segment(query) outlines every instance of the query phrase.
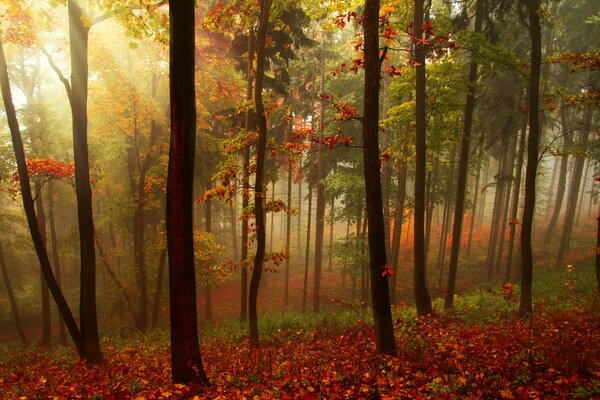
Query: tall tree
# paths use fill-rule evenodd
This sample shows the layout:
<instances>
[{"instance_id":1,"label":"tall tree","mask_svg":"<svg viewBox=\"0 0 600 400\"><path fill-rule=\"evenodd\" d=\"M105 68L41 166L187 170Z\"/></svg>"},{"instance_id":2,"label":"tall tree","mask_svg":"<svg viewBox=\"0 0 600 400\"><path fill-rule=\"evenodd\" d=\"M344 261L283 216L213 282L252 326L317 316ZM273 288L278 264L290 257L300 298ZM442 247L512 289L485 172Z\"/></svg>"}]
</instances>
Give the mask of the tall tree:
<instances>
[{"instance_id":1,"label":"tall tree","mask_svg":"<svg viewBox=\"0 0 600 400\"><path fill-rule=\"evenodd\" d=\"M444 308L448 309L453 307L454 296L458 263L458 258L462 233L466 187L467 183L473 115L475 104L475 85L477 80L478 70L478 64L475 58L476 54L472 54L469 67L468 86L464 113L457 186L456 201L454 212L450 261ZM476 7L474 30L476 33L480 33L482 29L484 6L484 0L477 0Z\"/></svg>"},{"instance_id":2,"label":"tall tree","mask_svg":"<svg viewBox=\"0 0 600 400\"><path fill-rule=\"evenodd\" d=\"M171 130L167 185L166 216L167 242L169 270L172 379L174 383L186 383L195 382L205 385L209 384L203 365L198 340L197 313L194 258L193 227L193 187L196 132L195 67L195 17L194 0L181 0L170 4L169 10L170 24L169 63L171 112Z\"/></svg>"},{"instance_id":3,"label":"tall tree","mask_svg":"<svg viewBox=\"0 0 600 400\"><path fill-rule=\"evenodd\" d=\"M364 38L364 59L365 75L363 129L363 147L364 169L368 230L369 260L372 305L377 349L378 352L395 356L396 351L390 303L388 279L391 267L387 266L385 231L384 225L379 148L379 103L381 68L382 60L379 54L379 18L380 0L366 0L363 20Z\"/></svg>"},{"instance_id":4,"label":"tall tree","mask_svg":"<svg viewBox=\"0 0 600 400\"><path fill-rule=\"evenodd\" d=\"M262 95L265 71L265 50L270 11L272 0L260 0L260 6L259 23L256 38L256 66L254 99L256 116L258 120L258 136L255 179L254 200L254 206L256 226L256 252L249 290L249 302L248 307L250 343L252 347L259 347L259 340L257 306L258 293L262 272L265 253L266 236L265 229L265 215L263 197L265 193L264 187L264 173L267 138L267 122Z\"/></svg>"},{"instance_id":5,"label":"tall tree","mask_svg":"<svg viewBox=\"0 0 600 400\"><path fill-rule=\"evenodd\" d=\"M533 266L532 243L532 231L536 197L536 181L538 162L538 151L540 131L539 120L540 109L539 104L541 57L541 42L540 9L539 0L527 0L527 6L529 25L529 33L531 40L531 67L529 87L529 134L528 141L524 207L521 231L521 290L519 311L521 316L532 313L532 284Z\"/></svg>"},{"instance_id":6,"label":"tall tree","mask_svg":"<svg viewBox=\"0 0 600 400\"><path fill-rule=\"evenodd\" d=\"M414 53L414 60L416 64L416 94L415 98L416 108L416 126L415 130L416 140L415 152L416 160L415 173L414 206L414 294L418 315L424 315L432 312L431 300L426 284L426 260L425 237L425 193L426 171L426 85L425 54L426 50L423 37L424 0L415 0L414 5L413 39Z\"/></svg>"},{"instance_id":7,"label":"tall tree","mask_svg":"<svg viewBox=\"0 0 600 400\"><path fill-rule=\"evenodd\" d=\"M11 92L2 40L0 37L0 88L2 95L16 160L23 204L31 236L40 264L41 269L49 289L66 324L67 328L81 358L88 359L83 342L80 330L54 276L44 242L37 222L30 182L26 164L26 160L22 138Z\"/></svg>"}]
</instances>

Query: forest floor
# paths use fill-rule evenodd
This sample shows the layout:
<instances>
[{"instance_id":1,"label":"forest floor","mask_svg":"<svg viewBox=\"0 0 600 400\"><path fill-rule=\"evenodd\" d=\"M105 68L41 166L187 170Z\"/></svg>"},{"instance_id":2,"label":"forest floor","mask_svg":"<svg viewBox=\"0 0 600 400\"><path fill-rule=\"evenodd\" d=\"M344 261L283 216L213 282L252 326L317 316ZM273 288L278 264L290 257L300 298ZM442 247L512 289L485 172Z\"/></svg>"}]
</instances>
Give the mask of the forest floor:
<instances>
[{"instance_id":1,"label":"forest floor","mask_svg":"<svg viewBox=\"0 0 600 400\"><path fill-rule=\"evenodd\" d=\"M518 286L476 290L457 299L457 309L452 313L437 312L426 318L415 318L413 309L404 306L394 307L398 357L375 355L374 337L368 312L359 308L332 306L318 314L303 315L296 312L269 312L261 316L261 349L250 349L243 327L237 321L225 319L203 327L201 347L205 366L212 385L208 388L170 384L169 334L165 329L152 331L144 335L106 335L102 342L105 361L96 365L88 365L79 361L72 347L43 348L34 344L24 347L16 343L0 344L0 398L5 399L126 399L296 399L457 399L529 399L600 398L600 302L595 288L592 268L582 268L575 271L563 271L545 274L538 279L534 288L538 294L533 317L523 319L517 318ZM357 322L357 314L365 319Z\"/></svg>"}]
</instances>

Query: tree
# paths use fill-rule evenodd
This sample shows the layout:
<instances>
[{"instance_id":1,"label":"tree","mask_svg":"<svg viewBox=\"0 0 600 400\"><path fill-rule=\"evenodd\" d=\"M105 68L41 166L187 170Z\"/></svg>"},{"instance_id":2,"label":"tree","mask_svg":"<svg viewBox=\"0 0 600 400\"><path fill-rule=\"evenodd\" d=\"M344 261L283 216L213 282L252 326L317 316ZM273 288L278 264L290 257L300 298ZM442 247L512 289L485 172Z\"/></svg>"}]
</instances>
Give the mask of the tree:
<instances>
[{"instance_id":1,"label":"tree","mask_svg":"<svg viewBox=\"0 0 600 400\"><path fill-rule=\"evenodd\" d=\"M196 128L195 75L195 12L193 0L182 0L171 4L169 8L170 24L169 62L171 113L171 130L167 185L166 218L169 270L172 378L174 383L185 383L196 382L203 385L210 385L204 370L198 341L197 312L194 260L193 226L193 188Z\"/></svg>"},{"instance_id":2,"label":"tree","mask_svg":"<svg viewBox=\"0 0 600 400\"><path fill-rule=\"evenodd\" d=\"M529 87L529 135L528 140L524 206L521 233L521 289L519 313L522 317L532 312L532 276L533 272L532 235L533 220L536 198L536 181L538 162L538 151L540 131L539 121L540 115L539 101L540 87L541 50L541 42L540 9L539 0L528 0L527 6L529 25L529 33L531 40L531 67Z\"/></svg>"},{"instance_id":3,"label":"tree","mask_svg":"<svg viewBox=\"0 0 600 400\"><path fill-rule=\"evenodd\" d=\"M0 90L1 90L9 126L18 169L18 175L21 188L21 195L27 219L29 229L45 280L62 316L80 357L91 361L94 358L89 358L84 345L82 335L70 309L54 276L40 229L37 221L26 162L25 154L19 126L11 92L2 39L0 37Z\"/></svg>"},{"instance_id":4,"label":"tree","mask_svg":"<svg viewBox=\"0 0 600 400\"><path fill-rule=\"evenodd\" d=\"M457 190L452 235L452 239L449 272L445 298L444 309L452 308L453 304L460 246L464 213L465 195L467 182L469 158L470 144L473 115L475 104L475 85L477 80L478 64L475 59L475 55L472 55L469 67L468 88L463 121L463 128L459 164ZM476 5L475 21L474 32L480 33L482 28L484 5L484 0L477 0Z\"/></svg>"},{"instance_id":5,"label":"tree","mask_svg":"<svg viewBox=\"0 0 600 400\"><path fill-rule=\"evenodd\" d=\"M263 101L262 94L265 71L265 50L270 11L272 0L260 0L259 23L256 38L256 70L254 98L256 115L258 122L258 134L254 197L254 205L256 229L256 252L254 260L254 266L250 282L248 311L249 321L249 331L250 343L252 347L259 347L259 339L257 306L258 294L265 254L265 213L263 199L265 193L264 186L264 173L267 138L267 121Z\"/></svg>"},{"instance_id":6,"label":"tree","mask_svg":"<svg viewBox=\"0 0 600 400\"><path fill-rule=\"evenodd\" d=\"M379 0L370 0L365 2L365 7L363 23L364 33L364 59L365 75L363 127L363 147L364 169L368 230L369 260L372 304L377 348L378 352L395 356L396 351L390 303L388 278L391 274L387 265L385 232L383 216L383 204L381 182L379 146L379 100L381 67L382 61L379 55L379 12L380 4Z\"/></svg>"},{"instance_id":7,"label":"tree","mask_svg":"<svg viewBox=\"0 0 600 400\"><path fill-rule=\"evenodd\" d=\"M416 104L416 126L415 130L416 140L415 153L416 157L415 176L414 203L414 292L418 316L429 314L432 310L431 301L426 284L425 214L426 151L426 102L425 47L423 35L424 0L415 0L413 30L414 61L416 65L416 94L415 98Z\"/></svg>"}]
</instances>

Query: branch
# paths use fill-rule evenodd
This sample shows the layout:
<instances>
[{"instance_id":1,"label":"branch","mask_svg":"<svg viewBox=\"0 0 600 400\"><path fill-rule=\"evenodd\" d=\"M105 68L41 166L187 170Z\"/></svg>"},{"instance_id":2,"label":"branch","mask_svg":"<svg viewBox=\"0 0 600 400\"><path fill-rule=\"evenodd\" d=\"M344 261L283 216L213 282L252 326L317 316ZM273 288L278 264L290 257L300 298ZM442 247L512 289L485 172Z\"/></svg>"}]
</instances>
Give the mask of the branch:
<instances>
[{"instance_id":1,"label":"branch","mask_svg":"<svg viewBox=\"0 0 600 400\"><path fill-rule=\"evenodd\" d=\"M143 8L158 8L168 3L168 1L166 0L162 0L152 4L150 4L144 7L142 6L130 6L127 8L131 11L141 10ZM93 19L91 24L92 26L96 24L104 21L114 16L115 15L114 11L110 11L97 17Z\"/></svg>"},{"instance_id":2,"label":"branch","mask_svg":"<svg viewBox=\"0 0 600 400\"><path fill-rule=\"evenodd\" d=\"M50 66L54 71L57 75L59 79L63 84L67 93L70 103L71 101L71 86L68 79L66 78L62 72L55 63L52 57L48 51L43 47L40 47L40 50L43 52L47 59Z\"/></svg>"}]
</instances>

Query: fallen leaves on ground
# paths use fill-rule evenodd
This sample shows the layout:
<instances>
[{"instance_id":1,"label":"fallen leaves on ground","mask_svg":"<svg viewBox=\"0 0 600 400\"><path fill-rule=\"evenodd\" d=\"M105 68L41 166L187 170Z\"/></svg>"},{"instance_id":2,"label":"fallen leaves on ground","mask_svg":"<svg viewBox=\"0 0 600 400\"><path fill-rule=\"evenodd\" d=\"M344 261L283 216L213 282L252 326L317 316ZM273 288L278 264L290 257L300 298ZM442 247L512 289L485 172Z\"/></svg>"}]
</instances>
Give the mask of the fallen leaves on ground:
<instances>
[{"instance_id":1,"label":"fallen leaves on ground","mask_svg":"<svg viewBox=\"0 0 600 400\"><path fill-rule=\"evenodd\" d=\"M590 398L600 395L600 320L597 312L571 310L567 312L545 314L529 319L504 321L486 325L472 325L448 316L435 315L422 319L400 320L396 322L398 358L375 354L374 335L369 325L362 323L342 332L329 330L306 331L281 330L264 339L261 349L250 349L247 340L207 339L202 345L203 358L212 386L208 388L170 384L169 352L166 343L147 345L135 344L134 340L104 346L105 361L97 365L88 365L79 361L72 350L47 350L32 346L21 352L8 353L0 362L0 398L97 399L320 399L422 399L489 398L508 399L541 398L545 399Z\"/></svg>"}]
</instances>

